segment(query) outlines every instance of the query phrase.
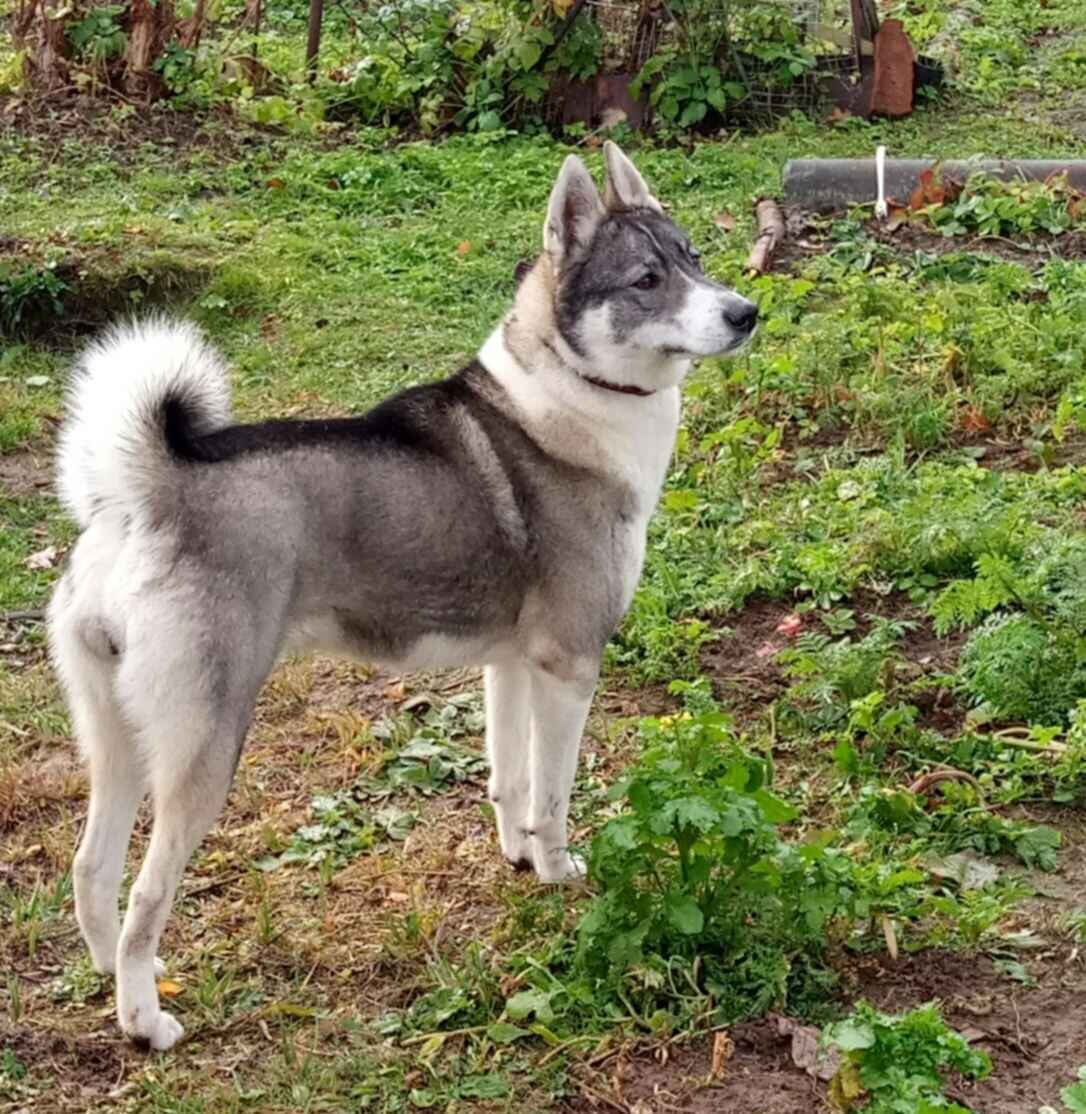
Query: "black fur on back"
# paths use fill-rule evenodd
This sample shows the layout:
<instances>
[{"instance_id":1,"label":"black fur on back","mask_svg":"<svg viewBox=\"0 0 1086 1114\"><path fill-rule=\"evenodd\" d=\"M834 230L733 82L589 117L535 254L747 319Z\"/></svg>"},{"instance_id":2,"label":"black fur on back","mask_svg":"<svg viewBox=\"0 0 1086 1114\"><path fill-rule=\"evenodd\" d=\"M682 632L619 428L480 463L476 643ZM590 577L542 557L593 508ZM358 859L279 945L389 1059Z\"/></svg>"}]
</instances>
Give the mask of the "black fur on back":
<instances>
[{"instance_id":1,"label":"black fur on back","mask_svg":"<svg viewBox=\"0 0 1086 1114\"><path fill-rule=\"evenodd\" d=\"M191 405L180 392L171 393L162 402L163 431L168 448L177 460L198 463L218 463L248 454L276 453L298 448L329 446L342 447L377 443L417 451L441 452L441 435L434 427L435 417L474 398L473 406L480 401L467 379L483 369L474 361L455 375L435 383L412 387L382 402L366 414L344 418L292 420L286 419L235 425L207 432L198 429Z\"/></svg>"}]
</instances>

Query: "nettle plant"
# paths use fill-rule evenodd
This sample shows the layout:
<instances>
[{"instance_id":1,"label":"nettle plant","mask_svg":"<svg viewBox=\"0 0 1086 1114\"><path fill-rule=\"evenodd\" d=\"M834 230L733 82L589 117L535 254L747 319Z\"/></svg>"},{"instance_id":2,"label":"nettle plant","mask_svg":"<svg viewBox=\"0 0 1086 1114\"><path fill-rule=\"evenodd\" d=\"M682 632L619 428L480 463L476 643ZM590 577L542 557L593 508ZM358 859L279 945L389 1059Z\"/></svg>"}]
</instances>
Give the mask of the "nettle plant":
<instances>
[{"instance_id":1,"label":"nettle plant","mask_svg":"<svg viewBox=\"0 0 1086 1114\"><path fill-rule=\"evenodd\" d=\"M790 974L820 952L829 920L852 906L849 862L822 842L795 844L782 838L780 827L796 818L796 811L772 791L771 759L746 751L733 731L731 719L700 700L692 705L700 710L641 722L644 754L610 794L623 810L605 824L592 842L588 874L600 891L579 924L577 963L591 978L614 986L629 976L645 987L663 986L664 973L677 963L700 992L710 994L728 1016L739 1016L785 1000Z\"/></svg>"}]
</instances>

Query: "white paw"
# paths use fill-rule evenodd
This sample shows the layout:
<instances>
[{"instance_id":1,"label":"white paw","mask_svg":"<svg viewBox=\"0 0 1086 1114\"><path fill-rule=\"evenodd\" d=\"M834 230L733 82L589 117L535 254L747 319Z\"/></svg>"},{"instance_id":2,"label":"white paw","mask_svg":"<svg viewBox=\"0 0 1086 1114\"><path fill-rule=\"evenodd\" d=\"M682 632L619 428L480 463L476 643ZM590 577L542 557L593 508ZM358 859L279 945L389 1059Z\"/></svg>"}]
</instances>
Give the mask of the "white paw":
<instances>
[{"instance_id":1,"label":"white paw","mask_svg":"<svg viewBox=\"0 0 1086 1114\"><path fill-rule=\"evenodd\" d=\"M562 847L547 854L537 853L536 864L536 871L540 881L547 883L558 883L583 879L586 874L586 864L582 856L567 851Z\"/></svg>"},{"instance_id":2,"label":"white paw","mask_svg":"<svg viewBox=\"0 0 1086 1114\"><path fill-rule=\"evenodd\" d=\"M183 1027L174 1017L158 1009L155 1013L148 1015L146 1021L139 1017L131 1029L126 1028L127 1035L134 1041L147 1043L154 1051L166 1051L175 1045L185 1033Z\"/></svg>"},{"instance_id":3,"label":"white paw","mask_svg":"<svg viewBox=\"0 0 1086 1114\"><path fill-rule=\"evenodd\" d=\"M153 965L155 978L159 978L165 976L167 969L165 962L160 958L155 956Z\"/></svg>"}]
</instances>

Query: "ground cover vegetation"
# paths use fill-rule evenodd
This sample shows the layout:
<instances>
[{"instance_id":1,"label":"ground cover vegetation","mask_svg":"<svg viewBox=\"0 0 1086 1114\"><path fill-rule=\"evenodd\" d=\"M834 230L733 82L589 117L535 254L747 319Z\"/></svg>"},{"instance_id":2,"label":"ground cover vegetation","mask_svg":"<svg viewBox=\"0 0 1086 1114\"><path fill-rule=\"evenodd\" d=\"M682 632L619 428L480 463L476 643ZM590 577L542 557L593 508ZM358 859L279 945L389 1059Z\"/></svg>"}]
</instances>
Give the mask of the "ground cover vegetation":
<instances>
[{"instance_id":1,"label":"ground cover vegetation","mask_svg":"<svg viewBox=\"0 0 1086 1114\"><path fill-rule=\"evenodd\" d=\"M1075 1112L1084 1108L1086 889L1086 532L1086 213L1066 181L1012 187L973 177L880 225L866 209L794 220L795 235L775 273L745 277L755 195L778 193L782 163L803 154L985 155L1072 156L1086 22L1077 4L910 0L886 7L952 69L950 88L896 124L790 116L758 133L691 134L706 118L659 93L664 135L640 140L619 128L643 172L702 249L708 271L760 301L763 325L752 350L733 362L706 361L688 384L684 421L633 609L612 645L585 743L574 804L575 836L590 865L587 886L548 890L504 867L486 801L479 677L470 672L402 677L326 659L284 662L268 683L225 815L194 857L163 943L169 971L160 986L189 1033L174 1054L148 1057L118 1037L109 983L92 972L73 921L70 870L87 791L36 617L74 533L50 494L50 460L66 364L78 339L117 311L169 305L195 317L231 358L242 416L343 414L456 367L473 353L512 295L514 263L535 253L545 199L564 152L578 149L599 172L598 133L548 133L509 101L529 93L500 75L501 101L485 101L476 70L548 45L507 36L506 8L481 6L465 26L495 20L489 43L459 67L414 37L441 5L330 12L324 75L308 87L300 69L303 9L269 4L254 44L275 90L245 83L214 34L166 76L174 95L154 108L37 105L17 88L0 106L12 122L0 143L0 1109L201 1111L660 1110ZM98 23L73 38L74 58L112 56Z\"/></svg>"}]
</instances>

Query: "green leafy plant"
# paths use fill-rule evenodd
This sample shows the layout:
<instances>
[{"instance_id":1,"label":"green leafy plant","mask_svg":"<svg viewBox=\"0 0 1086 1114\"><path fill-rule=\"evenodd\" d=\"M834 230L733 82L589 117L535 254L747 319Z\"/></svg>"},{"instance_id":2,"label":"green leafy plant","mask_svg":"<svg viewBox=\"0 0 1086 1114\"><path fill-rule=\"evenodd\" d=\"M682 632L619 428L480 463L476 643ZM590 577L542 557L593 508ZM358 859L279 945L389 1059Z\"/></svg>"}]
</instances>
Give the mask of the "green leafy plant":
<instances>
[{"instance_id":1,"label":"green leafy plant","mask_svg":"<svg viewBox=\"0 0 1086 1114\"><path fill-rule=\"evenodd\" d=\"M930 207L926 211L932 224L946 236L974 233L983 236L1022 236L1037 232L1060 234L1086 221L1086 199L1069 185L1066 176L1052 178L1042 182L997 179L982 175L972 175L954 200Z\"/></svg>"},{"instance_id":2,"label":"green leafy plant","mask_svg":"<svg viewBox=\"0 0 1086 1114\"><path fill-rule=\"evenodd\" d=\"M105 4L89 8L82 18L68 24L66 30L68 38L75 51L94 64L100 65L124 52L128 40L119 18L126 10L126 4Z\"/></svg>"},{"instance_id":3,"label":"green leafy plant","mask_svg":"<svg viewBox=\"0 0 1086 1114\"><path fill-rule=\"evenodd\" d=\"M899 1016L880 1012L867 1002L860 1002L847 1019L827 1027L823 1039L841 1050L844 1059L830 1090L832 1098L841 1110L862 1109L870 1114L934 1114L938 1111L968 1114L966 1109L945 1099L942 1073L949 1069L972 1078L983 1078L991 1072L991 1061L985 1053L971 1050L965 1038L948 1027L935 1004L924 1005Z\"/></svg>"},{"instance_id":4,"label":"green leafy plant","mask_svg":"<svg viewBox=\"0 0 1086 1114\"><path fill-rule=\"evenodd\" d=\"M795 811L771 791L772 767L768 759L745 752L733 732L730 719L717 711L642 721L645 753L611 794L624 808L595 835L589 855L589 875L601 891L579 922L577 965L596 979L614 985L635 968L700 958L705 988L728 1004L726 1012L737 1014L784 997L788 971L796 956L815 954L824 940L826 921L846 909L851 895L846 862L818 842L796 845L782 840L777 828L795 818Z\"/></svg>"},{"instance_id":5,"label":"green leafy plant","mask_svg":"<svg viewBox=\"0 0 1086 1114\"><path fill-rule=\"evenodd\" d=\"M16 336L49 315L58 316L64 312L64 296L68 288L67 283L50 267L39 267L0 262L0 336Z\"/></svg>"}]
</instances>

